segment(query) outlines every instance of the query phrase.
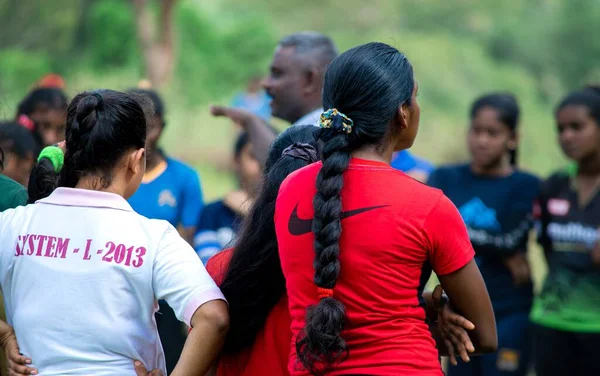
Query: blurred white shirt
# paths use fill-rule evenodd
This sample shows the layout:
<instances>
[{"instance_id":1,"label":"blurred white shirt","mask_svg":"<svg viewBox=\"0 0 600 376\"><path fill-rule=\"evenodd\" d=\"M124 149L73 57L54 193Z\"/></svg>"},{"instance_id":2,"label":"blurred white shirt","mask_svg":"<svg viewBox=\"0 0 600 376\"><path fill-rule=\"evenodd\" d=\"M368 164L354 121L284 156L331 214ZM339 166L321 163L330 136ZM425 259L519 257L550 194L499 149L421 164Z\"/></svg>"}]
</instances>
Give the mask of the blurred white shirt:
<instances>
[{"instance_id":1,"label":"blurred white shirt","mask_svg":"<svg viewBox=\"0 0 600 376\"><path fill-rule=\"evenodd\" d=\"M134 375L133 359L141 360L148 369L160 368L166 376L165 361L154 317L158 307L157 300L165 298L179 319L190 325L190 320L196 309L206 302L224 297L191 247L167 221L149 219L135 213L125 199L115 194L78 189L58 188L52 195L34 204L0 213L0 283L3 291L8 321L14 327L22 353L30 357L41 375Z\"/></svg>"},{"instance_id":2,"label":"blurred white shirt","mask_svg":"<svg viewBox=\"0 0 600 376\"><path fill-rule=\"evenodd\" d=\"M293 122L292 126L299 125L310 125L319 126L319 120L322 113L324 112L322 108L318 108L302 117L294 123Z\"/></svg>"}]
</instances>

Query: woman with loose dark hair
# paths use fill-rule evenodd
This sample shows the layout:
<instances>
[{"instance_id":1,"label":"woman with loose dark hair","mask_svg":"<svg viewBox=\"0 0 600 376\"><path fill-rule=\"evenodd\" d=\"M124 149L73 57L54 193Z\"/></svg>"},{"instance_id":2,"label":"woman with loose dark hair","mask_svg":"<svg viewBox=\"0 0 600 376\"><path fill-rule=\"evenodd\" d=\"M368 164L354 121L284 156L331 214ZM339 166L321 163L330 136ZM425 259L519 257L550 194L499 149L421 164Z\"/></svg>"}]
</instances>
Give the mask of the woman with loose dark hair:
<instances>
[{"instance_id":1,"label":"woman with loose dark hair","mask_svg":"<svg viewBox=\"0 0 600 376\"><path fill-rule=\"evenodd\" d=\"M474 254L465 226L455 206L438 190L426 186L390 167L393 152L410 148L417 134L420 112L416 97L418 91L411 65L406 57L394 48L382 43L370 43L348 50L333 61L326 72L323 89L323 106L326 110L321 117L322 163L315 163L290 175L281 185L276 205L275 224L282 269L288 295L293 339L289 367L291 375L442 375L435 342L428 328L422 292L433 268L456 309L476 326L471 337L476 352L492 352L497 345L494 316L485 285L473 258Z\"/></svg>"},{"instance_id":2,"label":"woman with loose dark hair","mask_svg":"<svg viewBox=\"0 0 600 376\"><path fill-rule=\"evenodd\" d=\"M518 127L520 111L516 99L508 93L489 93L475 99L470 111L470 124L467 136L467 144L471 157L469 163L440 167L431 174L428 184L443 191L458 208L467 226L478 264L487 286L494 309L497 325L499 350L492 354L487 354L468 363L462 363L448 370L449 376L488 376L505 375L524 376L528 373L532 342L532 336L529 316L533 299L533 286L526 254L530 232L533 228L533 204L538 194L540 183L538 178L517 168Z\"/></svg>"},{"instance_id":3,"label":"woman with loose dark hair","mask_svg":"<svg viewBox=\"0 0 600 376\"><path fill-rule=\"evenodd\" d=\"M33 361L28 365L45 375L134 375L134 360L149 369L156 368L166 374L164 353L160 342L154 317L157 300L164 299L172 306L178 318L194 328L172 375L205 375L221 348L228 325L227 307L222 294L208 274L192 248L168 222L149 219L135 213L126 200L138 188L145 170L146 119L144 112L135 96L110 90L98 90L77 95L68 107L65 150L54 146L43 149L40 160L47 168L34 168L31 182L40 182L39 186L29 184L29 192L40 198L33 204L0 213L0 283L4 295L8 321L14 328L21 351ZM45 309L31 309L32 302Z\"/></svg>"},{"instance_id":4,"label":"woman with loose dark hair","mask_svg":"<svg viewBox=\"0 0 600 376\"><path fill-rule=\"evenodd\" d=\"M226 250L212 257L207 264L207 269L218 284L228 300L230 311L230 329L226 338L222 356L218 369L218 376L234 376L267 374L276 376L286 374L291 336L289 329L290 322L285 293L285 283L280 265L274 223L275 202L281 182L292 172L317 161L318 157L315 133L318 129L313 126L296 126L285 130L272 144L265 167L263 183L259 194L243 223L241 231L233 249Z\"/></svg>"},{"instance_id":5,"label":"woman with loose dark hair","mask_svg":"<svg viewBox=\"0 0 600 376\"><path fill-rule=\"evenodd\" d=\"M569 93L558 105L555 114L558 142L564 154L572 163L569 167L553 174L543 183L536 212L539 220L539 242L543 247L548 265L548 273L541 292L534 300L531 318L534 324L534 359L536 375L541 376L570 375L579 376L600 374L600 366L596 354L600 337L600 248L598 227L600 229L600 91L597 86Z\"/></svg>"}]
</instances>

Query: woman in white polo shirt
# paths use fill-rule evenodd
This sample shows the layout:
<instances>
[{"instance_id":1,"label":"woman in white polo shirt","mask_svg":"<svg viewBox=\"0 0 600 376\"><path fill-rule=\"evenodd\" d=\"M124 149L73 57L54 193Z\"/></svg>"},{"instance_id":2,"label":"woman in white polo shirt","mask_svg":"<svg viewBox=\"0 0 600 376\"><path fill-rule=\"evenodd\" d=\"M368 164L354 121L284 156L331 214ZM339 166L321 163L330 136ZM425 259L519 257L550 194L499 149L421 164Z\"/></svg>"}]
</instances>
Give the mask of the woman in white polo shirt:
<instances>
[{"instance_id":1,"label":"woman in white polo shirt","mask_svg":"<svg viewBox=\"0 0 600 376\"><path fill-rule=\"evenodd\" d=\"M168 222L148 219L135 213L126 200L139 187L145 168L144 146L146 133L144 112L133 96L113 91L103 90L80 94L74 98L68 109L64 165L57 179L58 188L46 198L28 206L0 213L0 284L4 293L8 321L14 328L21 351L34 362L30 365L44 375L135 375L133 359L140 360L147 369L165 370L164 356L154 318L158 299L165 299L180 319L192 327L180 359L172 375L204 375L219 353L228 325L227 306L221 292L207 273L194 251ZM54 167L60 169L62 155L48 156ZM51 178L44 182L52 186L55 181Z\"/></svg>"}]
</instances>

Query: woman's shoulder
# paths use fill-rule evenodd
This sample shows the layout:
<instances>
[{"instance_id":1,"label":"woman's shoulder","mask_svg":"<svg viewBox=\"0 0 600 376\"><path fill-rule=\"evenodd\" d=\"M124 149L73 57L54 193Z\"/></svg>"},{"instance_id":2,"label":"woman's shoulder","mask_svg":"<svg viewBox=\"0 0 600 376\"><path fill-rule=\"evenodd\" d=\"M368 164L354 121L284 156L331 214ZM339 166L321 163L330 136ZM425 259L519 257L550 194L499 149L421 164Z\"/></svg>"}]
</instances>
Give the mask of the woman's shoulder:
<instances>
[{"instance_id":1,"label":"woman's shoulder","mask_svg":"<svg viewBox=\"0 0 600 376\"><path fill-rule=\"evenodd\" d=\"M317 176L322 166L322 162L316 162L295 171L288 175L284 180L281 185L279 191L279 195L284 194L290 190L301 190L308 186L315 186Z\"/></svg>"}]
</instances>

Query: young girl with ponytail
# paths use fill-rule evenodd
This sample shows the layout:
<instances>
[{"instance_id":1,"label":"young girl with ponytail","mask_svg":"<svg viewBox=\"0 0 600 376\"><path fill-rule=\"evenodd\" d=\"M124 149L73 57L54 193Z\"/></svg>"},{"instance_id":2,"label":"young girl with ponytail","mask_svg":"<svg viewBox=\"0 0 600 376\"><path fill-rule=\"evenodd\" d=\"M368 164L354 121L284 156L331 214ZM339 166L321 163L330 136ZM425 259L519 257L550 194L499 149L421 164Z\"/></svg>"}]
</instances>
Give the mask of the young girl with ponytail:
<instances>
[{"instance_id":1,"label":"young girl with ponytail","mask_svg":"<svg viewBox=\"0 0 600 376\"><path fill-rule=\"evenodd\" d=\"M316 163L293 173L282 184L276 203L275 224L282 269L285 278L291 318L292 341L289 368L291 375L397 375L442 376L435 340L429 330L422 292L432 270L436 272L455 309L476 326L471 336L477 353L494 351L497 345L494 315L484 282L473 259L474 253L464 224L456 208L439 190L430 188L389 166L393 153L410 147L416 137L420 112L416 97L418 89L409 60L396 49L381 43L371 43L348 50L332 62L325 75L323 91L323 107L328 110L321 116L322 163ZM440 355L447 351L440 344Z\"/></svg>"}]
</instances>

